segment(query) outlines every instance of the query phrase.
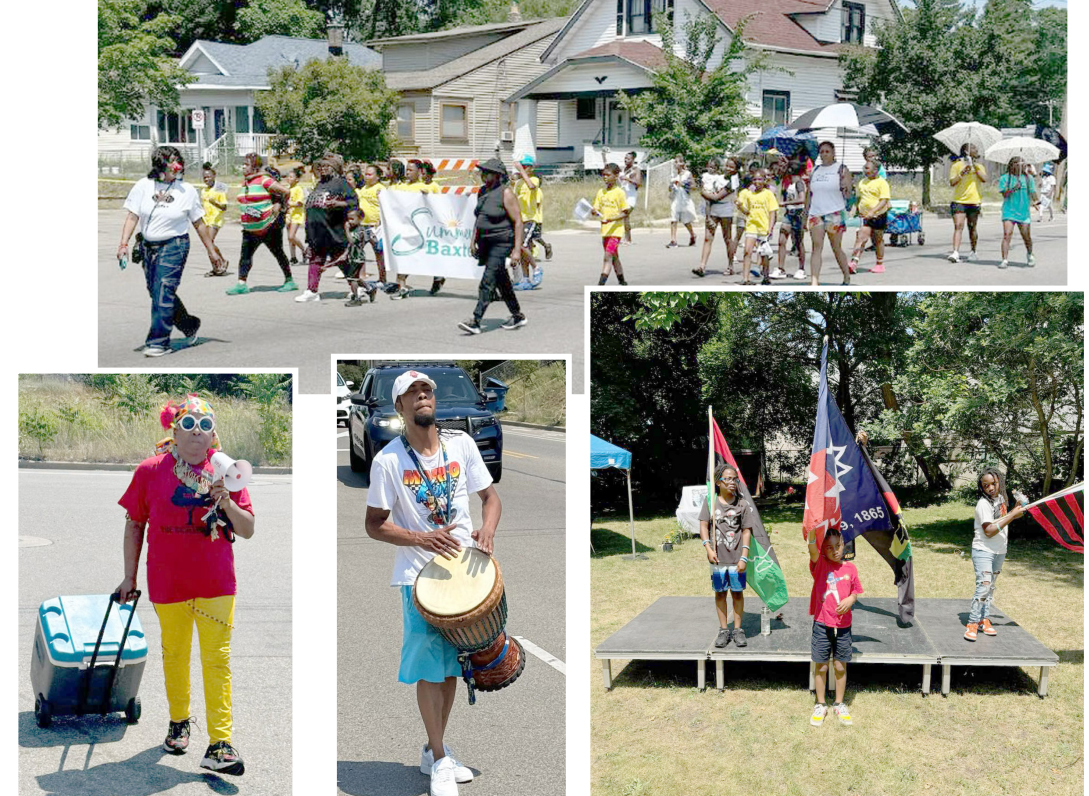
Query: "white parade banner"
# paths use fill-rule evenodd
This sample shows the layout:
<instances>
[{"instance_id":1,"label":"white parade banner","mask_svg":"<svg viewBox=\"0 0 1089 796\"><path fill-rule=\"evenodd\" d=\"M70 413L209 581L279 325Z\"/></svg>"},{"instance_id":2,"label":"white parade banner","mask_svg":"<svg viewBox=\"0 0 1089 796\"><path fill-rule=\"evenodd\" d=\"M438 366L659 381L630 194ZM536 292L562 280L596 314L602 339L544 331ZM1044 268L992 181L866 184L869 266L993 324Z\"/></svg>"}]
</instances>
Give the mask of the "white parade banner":
<instances>
[{"instance_id":1,"label":"white parade banner","mask_svg":"<svg viewBox=\"0 0 1089 796\"><path fill-rule=\"evenodd\" d=\"M470 242L475 223L476 197L453 194L427 194L407 191L385 190L379 194L382 235L386 269L394 275L424 275L481 280L484 270L470 254Z\"/></svg>"}]
</instances>

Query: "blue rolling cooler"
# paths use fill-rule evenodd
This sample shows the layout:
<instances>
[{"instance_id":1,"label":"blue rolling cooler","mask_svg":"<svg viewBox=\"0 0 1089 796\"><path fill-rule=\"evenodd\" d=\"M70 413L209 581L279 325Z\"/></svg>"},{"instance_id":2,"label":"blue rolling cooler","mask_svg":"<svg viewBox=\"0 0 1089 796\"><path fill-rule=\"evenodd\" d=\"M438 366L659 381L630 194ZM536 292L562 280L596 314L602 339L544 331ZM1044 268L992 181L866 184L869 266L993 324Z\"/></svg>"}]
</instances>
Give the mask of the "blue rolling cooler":
<instances>
[{"instance_id":1,"label":"blue rolling cooler","mask_svg":"<svg viewBox=\"0 0 1089 796\"><path fill-rule=\"evenodd\" d=\"M140 702L137 695L147 656L147 645L140 621L134 610L141 592L136 591L134 600L126 605L118 603L119 594L64 596L45 601L40 605L31 662L31 676L35 697L35 717L39 727L49 727L53 715L104 714L123 711L129 723L136 723L140 715Z\"/></svg>"}]
</instances>

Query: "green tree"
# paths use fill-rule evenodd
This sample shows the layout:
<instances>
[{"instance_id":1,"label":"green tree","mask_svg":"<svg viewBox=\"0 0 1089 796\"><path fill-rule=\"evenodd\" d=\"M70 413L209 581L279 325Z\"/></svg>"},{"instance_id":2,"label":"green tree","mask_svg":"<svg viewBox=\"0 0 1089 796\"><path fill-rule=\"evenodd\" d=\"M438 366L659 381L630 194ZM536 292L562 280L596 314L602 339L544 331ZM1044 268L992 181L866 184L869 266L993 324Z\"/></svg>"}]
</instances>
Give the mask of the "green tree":
<instances>
[{"instance_id":1,"label":"green tree","mask_svg":"<svg viewBox=\"0 0 1089 796\"><path fill-rule=\"evenodd\" d=\"M744 43L744 33L749 17L740 21L725 48L720 63L711 66L715 46L720 42L716 17L706 14L686 18L680 30L684 56L677 55L676 31L672 20L662 25L664 64L652 74L653 89L636 94L618 93L619 102L646 131L640 143L660 158L682 153L689 163L702 164L709 157L736 150L740 146L747 129L760 124L760 120L748 112L746 100L750 75L764 69L765 57L756 54Z\"/></svg>"},{"instance_id":2,"label":"green tree","mask_svg":"<svg viewBox=\"0 0 1089 796\"><path fill-rule=\"evenodd\" d=\"M313 10L302 0L253 0L237 12L238 29L248 41L255 41L267 35L283 35L307 38L322 38L325 34L325 16L321 11Z\"/></svg>"},{"instance_id":3,"label":"green tree","mask_svg":"<svg viewBox=\"0 0 1089 796\"><path fill-rule=\"evenodd\" d=\"M391 123L396 113L398 94L387 88L382 71L357 66L342 58L311 59L299 69L289 65L270 72L270 90L259 94L255 101L269 128L279 133L273 145L281 152L291 149L295 157L304 160L314 160L326 151L336 152L350 160L367 160L386 156L391 144Z\"/></svg>"},{"instance_id":4,"label":"green tree","mask_svg":"<svg viewBox=\"0 0 1089 796\"><path fill-rule=\"evenodd\" d=\"M176 21L166 13L145 19L146 3L142 0L99 0L98 33L98 129L119 129L126 119L140 118L150 103L167 111L177 109L179 103L178 88L194 79L183 71L168 57L176 45L170 35Z\"/></svg>"}]
</instances>

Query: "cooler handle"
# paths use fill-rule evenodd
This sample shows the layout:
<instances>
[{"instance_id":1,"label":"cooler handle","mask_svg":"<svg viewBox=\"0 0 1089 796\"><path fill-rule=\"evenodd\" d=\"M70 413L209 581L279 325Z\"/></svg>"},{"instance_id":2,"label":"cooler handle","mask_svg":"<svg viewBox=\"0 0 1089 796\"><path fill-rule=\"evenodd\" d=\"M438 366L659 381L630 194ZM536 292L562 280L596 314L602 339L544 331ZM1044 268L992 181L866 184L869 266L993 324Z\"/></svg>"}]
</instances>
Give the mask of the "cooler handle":
<instances>
[{"instance_id":1,"label":"cooler handle","mask_svg":"<svg viewBox=\"0 0 1089 796\"><path fill-rule=\"evenodd\" d=\"M114 592L110 596L103 622L100 629L92 655L90 663L84 673L84 680L76 715L84 715L86 708L86 702L89 692L90 684L106 625L114 602L120 603L120 592ZM108 679L105 695L102 704L101 714L105 715L108 711L109 700L111 695L114 682L135 612L135 608L141 594L140 590L133 590L132 609L124 630L119 649Z\"/></svg>"}]
</instances>

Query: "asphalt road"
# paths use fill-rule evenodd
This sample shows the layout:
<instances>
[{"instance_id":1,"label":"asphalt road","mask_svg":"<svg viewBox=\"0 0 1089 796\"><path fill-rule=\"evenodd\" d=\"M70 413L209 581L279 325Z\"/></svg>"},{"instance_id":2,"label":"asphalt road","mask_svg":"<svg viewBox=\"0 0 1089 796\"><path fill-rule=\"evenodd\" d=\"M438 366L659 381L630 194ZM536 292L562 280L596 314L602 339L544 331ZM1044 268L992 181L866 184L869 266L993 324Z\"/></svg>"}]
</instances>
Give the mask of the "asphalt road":
<instances>
[{"instance_id":1,"label":"asphalt road","mask_svg":"<svg viewBox=\"0 0 1089 796\"><path fill-rule=\"evenodd\" d=\"M338 519L338 792L355 796L418 796L428 792L429 779L419 772L420 751L426 740L416 703L415 687L397 683L401 636L400 591L389 586L395 549L368 537L363 526L368 478L350 472L346 431L338 431L337 507ZM502 567L508 605L508 630L565 663L565 436L561 433L504 427L504 476L496 486L504 511L495 539L495 554ZM462 796L558 795L565 793L565 675L527 650L527 663L519 679L503 691L478 694L476 706L469 707L464 686L460 683L445 742L476 775L473 783L460 786ZM480 523L479 499L472 498L474 522Z\"/></svg>"},{"instance_id":2,"label":"asphalt road","mask_svg":"<svg viewBox=\"0 0 1089 796\"><path fill-rule=\"evenodd\" d=\"M250 487L257 520L255 537L238 541L235 552L238 590L232 648L234 744L247 764L242 777L216 776L198 767L208 742L198 644L194 639L190 710L196 718L188 754L175 756L160 751L169 718L163 681L160 628L147 595L143 556L138 585L144 593L137 610L149 647L140 693L143 714L137 725L128 725L122 715L55 718L50 729L36 727L29 667L39 604L63 594L109 594L123 578L122 538L124 511L116 504L131 479L129 472L100 471L19 470L19 692L18 696L19 794L55 794L59 796L150 796L168 791L172 794L288 794L292 791L291 566L291 477L259 474ZM23 546L25 536L50 542L39 546Z\"/></svg>"},{"instance_id":3,"label":"asphalt road","mask_svg":"<svg viewBox=\"0 0 1089 796\"><path fill-rule=\"evenodd\" d=\"M327 271L321 282L321 303L295 303L296 293L283 295L272 290L284 281L274 258L263 248L257 253L249 281L254 293L230 297L223 292L236 281L241 235L240 225L228 224L216 242L231 264L229 277L202 278L210 264L195 232L191 234L191 252L179 293L187 308L204 322L196 345L153 362L140 354L150 321L150 303L140 267L132 265L120 272L115 256L124 214L121 210L99 210L98 244L99 262L98 358L100 367L160 367L197 369L207 367L300 368L300 392L328 392L331 384L330 354L364 353L368 355L456 353L461 358L500 358L522 354L558 356L573 354L573 391L583 393L583 285L593 283L593 267L577 267L564 240L540 290L517 294L530 324L509 332L498 327L510 315L502 301L490 307L483 323L485 333L473 336L458 330L457 323L471 317L477 297L477 283L453 278L437 297L427 293L431 280L425 276L410 279L417 289L412 297L396 302L381 294L375 303L353 308L344 306L346 284ZM295 281L305 288L306 268L300 265L293 268Z\"/></svg>"}]
</instances>

